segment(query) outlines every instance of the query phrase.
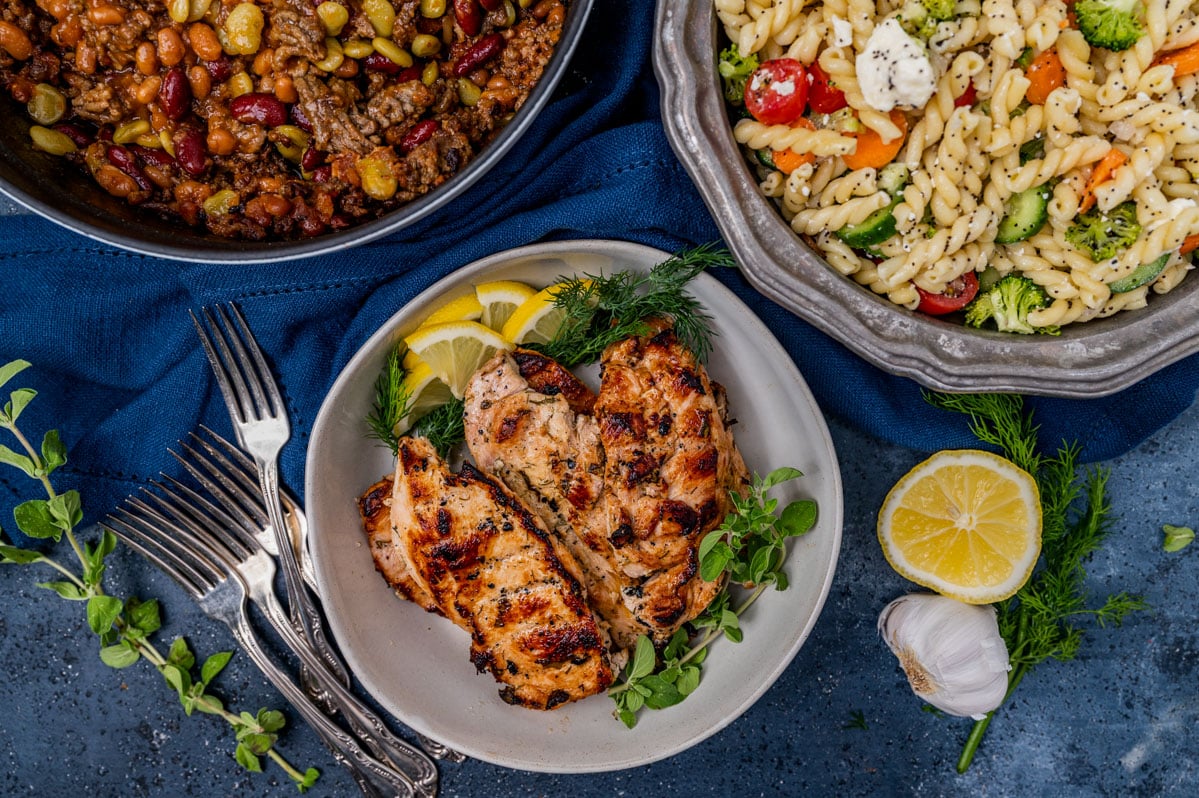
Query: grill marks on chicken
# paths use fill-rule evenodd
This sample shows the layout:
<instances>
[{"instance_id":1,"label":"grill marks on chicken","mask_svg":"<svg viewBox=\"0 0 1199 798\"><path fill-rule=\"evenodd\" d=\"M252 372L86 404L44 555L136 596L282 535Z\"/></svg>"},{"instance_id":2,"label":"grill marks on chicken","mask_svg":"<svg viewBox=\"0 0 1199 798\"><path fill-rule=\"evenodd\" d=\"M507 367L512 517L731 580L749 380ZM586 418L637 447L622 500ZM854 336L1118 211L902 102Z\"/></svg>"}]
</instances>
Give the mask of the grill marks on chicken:
<instances>
[{"instance_id":1,"label":"grill marks on chicken","mask_svg":"<svg viewBox=\"0 0 1199 798\"><path fill-rule=\"evenodd\" d=\"M430 612L442 614L430 595L415 581L401 552L393 540L391 516L393 477L387 476L372 485L358 500L358 507L368 545L376 568L399 597L413 602Z\"/></svg>"},{"instance_id":2,"label":"grill marks on chicken","mask_svg":"<svg viewBox=\"0 0 1199 798\"><path fill-rule=\"evenodd\" d=\"M466 392L466 437L478 467L496 474L541 515L581 563L592 606L604 620L617 647L630 649L638 634L648 634L659 644L708 605L722 586L699 577L698 547L703 535L717 526L731 508L730 490L744 491L749 475L728 429L723 392L668 327L646 338L625 340L609 347L602 358L602 387L596 398L566 369L539 354L520 350L499 354L476 374Z\"/></svg>"},{"instance_id":3,"label":"grill marks on chicken","mask_svg":"<svg viewBox=\"0 0 1199 798\"><path fill-rule=\"evenodd\" d=\"M569 553L559 547L539 519L504 486L467 464L455 475L424 439L403 438L400 443L391 504L392 537L414 581L440 612L471 634L471 660L480 671L488 669L503 686L500 695L507 702L532 708L547 709L603 691L613 680L603 635L586 603L578 566Z\"/></svg>"},{"instance_id":4,"label":"grill marks on chicken","mask_svg":"<svg viewBox=\"0 0 1199 798\"><path fill-rule=\"evenodd\" d=\"M518 349L510 353L500 353L478 371L465 392L465 429L468 445L479 469L495 474L545 521L581 565L590 605L602 619L617 649L631 648L642 629L622 598L623 579L615 567L603 522L604 455L596 419L589 414L596 401L595 394L565 368L539 353Z\"/></svg>"},{"instance_id":5,"label":"grill marks on chicken","mask_svg":"<svg viewBox=\"0 0 1199 798\"><path fill-rule=\"evenodd\" d=\"M629 338L607 348L601 362L602 384L594 410L605 454L605 526L616 568L626 578L623 592L626 605L657 641L666 640L681 624L700 614L722 587L699 577L698 546L704 535L719 524L732 508L730 490L742 492L749 483L748 473L727 424L723 389L713 383L691 352L678 341L672 328L665 328L647 338Z\"/></svg>"}]
</instances>

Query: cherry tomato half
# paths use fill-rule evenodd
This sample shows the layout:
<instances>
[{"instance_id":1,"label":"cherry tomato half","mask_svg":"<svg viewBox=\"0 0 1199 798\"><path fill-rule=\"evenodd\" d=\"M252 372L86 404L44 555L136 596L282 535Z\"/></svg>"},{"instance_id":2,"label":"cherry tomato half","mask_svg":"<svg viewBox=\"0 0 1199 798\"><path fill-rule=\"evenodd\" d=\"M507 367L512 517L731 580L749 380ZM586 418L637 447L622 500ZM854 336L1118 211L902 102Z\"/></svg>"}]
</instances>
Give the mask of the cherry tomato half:
<instances>
[{"instance_id":1,"label":"cherry tomato half","mask_svg":"<svg viewBox=\"0 0 1199 798\"><path fill-rule=\"evenodd\" d=\"M810 83L808 99L809 105L814 112L822 114L831 114L847 106L847 102L843 91L833 86L827 73L820 67L819 63L814 61L808 68Z\"/></svg>"},{"instance_id":2,"label":"cherry tomato half","mask_svg":"<svg viewBox=\"0 0 1199 798\"><path fill-rule=\"evenodd\" d=\"M977 276L974 272L968 272L949 283L943 293L934 294L917 287L917 291L920 297L918 310L930 315L944 315L962 309L972 301L977 293L979 288Z\"/></svg>"},{"instance_id":3,"label":"cherry tomato half","mask_svg":"<svg viewBox=\"0 0 1199 798\"><path fill-rule=\"evenodd\" d=\"M755 119L763 124L772 125L790 124L802 115L806 107L809 81L804 66L795 59L783 58L764 62L751 75L747 83L744 98L746 108Z\"/></svg>"}]
</instances>

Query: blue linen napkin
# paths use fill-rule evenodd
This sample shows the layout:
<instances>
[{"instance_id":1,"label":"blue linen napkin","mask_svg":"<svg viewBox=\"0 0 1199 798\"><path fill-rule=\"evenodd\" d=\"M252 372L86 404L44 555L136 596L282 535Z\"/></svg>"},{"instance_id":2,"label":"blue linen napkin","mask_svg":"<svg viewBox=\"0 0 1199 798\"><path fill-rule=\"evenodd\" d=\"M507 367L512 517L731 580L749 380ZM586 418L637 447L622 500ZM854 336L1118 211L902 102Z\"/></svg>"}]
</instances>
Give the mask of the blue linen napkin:
<instances>
[{"instance_id":1,"label":"blue linen napkin","mask_svg":"<svg viewBox=\"0 0 1199 798\"><path fill-rule=\"evenodd\" d=\"M20 424L37 441L46 428L58 427L72 454L59 485L80 489L89 521L102 515L160 471L178 473L165 449L203 423L231 437L230 423L186 311L212 302L236 300L277 369L292 417L293 437L281 460L284 483L301 492L307 438L322 399L341 368L376 328L430 283L481 256L541 240L595 237L630 240L670 251L719 239L717 229L663 136L650 57L654 4L639 0L610 0L597 6L570 71L551 103L506 159L462 197L407 232L334 255L267 265L181 264L118 251L29 216L0 219L4 285L0 293L0 363L21 357L35 364L8 387L29 386L40 392ZM731 270L716 275L764 319L796 361L825 413L876 436L920 451L974 444L962 417L927 406L916 383L874 369L818 331L754 292L739 273ZM1086 461L1107 459L1130 449L1190 405L1199 384L1199 357L1192 357L1115 396L1085 401L1030 399L1048 441L1078 440ZM33 496L35 486L13 469L0 467L0 523L17 542L25 542L11 522L13 505Z\"/></svg>"}]
</instances>

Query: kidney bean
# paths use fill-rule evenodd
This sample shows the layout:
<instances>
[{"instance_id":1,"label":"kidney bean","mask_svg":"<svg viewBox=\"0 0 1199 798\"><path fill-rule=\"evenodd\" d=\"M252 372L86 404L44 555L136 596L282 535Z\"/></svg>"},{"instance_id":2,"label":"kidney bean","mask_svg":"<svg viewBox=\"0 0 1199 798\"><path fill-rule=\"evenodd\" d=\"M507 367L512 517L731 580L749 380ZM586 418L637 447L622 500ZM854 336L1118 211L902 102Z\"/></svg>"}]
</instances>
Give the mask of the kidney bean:
<instances>
[{"instance_id":1,"label":"kidney bean","mask_svg":"<svg viewBox=\"0 0 1199 798\"><path fill-rule=\"evenodd\" d=\"M175 156L178 163L187 173L193 176L198 176L204 173L207 165L205 138L196 128L186 127L177 131L173 138L175 149Z\"/></svg>"},{"instance_id":2,"label":"kidney bean","mask_svg":"<svg viewBox=\"0 0 1199 798\"><path fill-rule=\"evenodd\" d=\"M179 120L186 114L190 107L192 99L191 85L183 68L177 66L168 70L163 78L158 94L158 101L167 118L173 121Z\"/></svg>"},{"instance_id":3,"label":"kidney bean","mask_svg":"<svg viewBox=\"0 0 1199 798\"><path fill-rule=\"evenodd\" d=\"M317 183L325 183L332 179L332 166L325 164L327 165L322 165L312 170L312 180Z\"/></svg>"},{"instance_id":4,"label":"kidney bean","mask_svg":"<svg viewBox=\"0 0 1199 798\"><path fill-rule=\"evenodd\" d=\"M482 25L482 13L477 0L454 0L453 7L456 21L466 35L473 37L480 32Z\"/></svg>"},{"instance_id":5,"label":"kidney bean","mask_svg":"<svg viewBox=\"0 0 1199 798\"><path fill-rule=\"evenodd\" d=\"M366 69L390 75L399 75L405 68L396 63L379 52L373 52L361 60L362 64Z\"/></svg>"},{"instance_id":6,"label":"kidney bean","mask_svg":"<svg viewBox=\"0 0 1199 798\"><path fill-rule=\"evenodd\" d=\"M124 147L119 145L110 145L106 148L105 155L110 163L135 181L139 188L147 191L152 189L152 185L136 161L132 153Z\"/></svg>"},{"instance_id":7,"label":"kidney bean","mask_svg":"<svg viewBox=\"0 0 1199 798\"><path fill-rule=\"evenodd\" d=\"M342 213L335 213L330 217L329 224L330 227L335 230L344 229L348 227L353 223L351 218L347 215Z\"/></svg>"},{"instance_id":8,"label":"kidney bean","mask_svg":"<svg viewBox=\"0 0 1199 798\"><path fill-rule=\"evenodd\" d=\"M452 73L454 77L462 77L473 71L497 56L503 48L504 42L503 36L498 33L492 33L482 37L467 49L453 66Z\"/></svg>"},{"instance_id":9,"label":"kidney bean","mask_svg":"<svg viewBox=\"0 0 1199 798\"><path fill-rule=\"evenodd\" d=\"M487 11L494 11L502 5L502 0L478 0L479 4Z\"/></svg>"},{"instance_id":10,"label":"kidney bean","mask_svg":"<svg viewBox=\"0 0 1199 798\"><path fill-rule=\"evenodd\" d=\"M306 132L311 133L313 129L310 121L301 105L292 105L289 109L289 116L292 123Z\"/></svg>"},{"instance_id":11,"label":"kidney bean","mask_svg":"<svg viewBox=\"0 0 1199 798\"><path fill-rule=\"evenodd\" d=\"M144 163L160 167L166 167L174 165L175 161L169 154L163 150L147 147L136 144L132 144L127 147L139 159Z\"/></svg>"},{"instance_id":12,"label":"kidney bean","mask_svg":"<svg viewBox=\"0 0 1199 798\"><path fill-rule=\"evenodd\" d=\"M67 136L78 148L83 149L92 143L94 137L83 128L73 123L60 123L53 126L53 129Z\"/></svg>"},{"instance_id":13,"label":"kidney bean","mask_svg":"<svg viewBox=\"0 0 1199 798\"><path fill-rule=\"evenodd\" d=\"M409 153L417 147L430 139L440 126L439 122L435 119L425 119L413 126L403 137L400 142L401 149L405 154Z\"/></svg>"},{"instance_id":14,"label":"kidney bean","mask_svg":"<svg viewBox=\"0 0 1199 798\"><path fill-rule=\"evenodd\" d=\"M228 58L222 56L216 59L201 62L208 71L213 80L219 83L228 79L232 76L233 66L231 62Z\"/></svg>"},{"instance_id":15,"label":"kidney bean","mask_svg":"<svg viewBox=\"0 0 1199 798\"><path fill-rule=\"evenodd\" d=\"M317 149L313 146L309 146L304 152L301 158L300 165L303 170L307 172L312 172L318 167L325 163L326 153Z\"/></svg>"},{"instance_id":16,"label":"kidney bean","mask_svg":"<svg viewBox=\"0 0 1199 798\"><path fill-rule=\"evenodd\" d=\"M288 111L286 105L272 94L260 92L252 92L237 97L230 101L229 106L230 113L237 121L248 124L259 124L269 127L275 127L285 124L288 119Z\"/></svg>"}]
</instances>

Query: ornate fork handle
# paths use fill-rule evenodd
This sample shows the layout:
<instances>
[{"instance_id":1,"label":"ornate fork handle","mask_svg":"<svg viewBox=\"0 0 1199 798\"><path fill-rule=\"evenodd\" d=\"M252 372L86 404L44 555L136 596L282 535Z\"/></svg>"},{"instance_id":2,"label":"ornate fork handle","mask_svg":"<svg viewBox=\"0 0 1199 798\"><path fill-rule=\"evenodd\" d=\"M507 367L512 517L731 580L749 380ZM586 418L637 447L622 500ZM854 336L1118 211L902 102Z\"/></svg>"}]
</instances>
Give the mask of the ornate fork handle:
<instances>
[{"instance_id":1,"label":"ornate fork handle","mask_svg":"<svg viewBox=\"0 0 1199 798\"><path fill-rule=\"evenodd\" d=\"M405 774L389 768L367 754L352 737L336 726L268 656L260 644L244 613L228 605L210 607L212 616L218 618L228 626L237 641L269 680L295 708L300 715L334 746L333 752L338 761L368 774L374 782L385 784L394 798L432 798L436 793L435 785L431 791L426 785L418 785ZM356 780L362 774L355 772Z\"/></svg>"},{"instance_id":2,"label":"ornate fork handle","mask_svg":"<svg viewBox=\"0 0 1199 798\"><path fill-rule=\"evenodd\" d=\"M412 776L418 789L423 788L435 791L438 777L434 764L422 753L406 742L394 736L380 718L356 696L320 667L320 662L290 625L274 592L261 582L251 582L250 597L263 611L271 625L278 631L285 644L295 652L303 664L308 665L312 673L320 682L334 704L342 713L356 735L381 759L388 760Z\"/></svg>"}]
</instances>

